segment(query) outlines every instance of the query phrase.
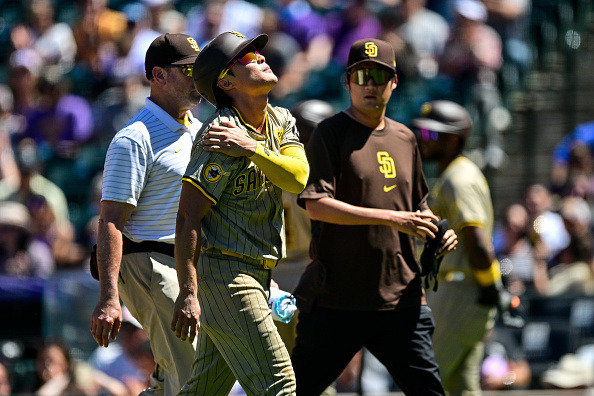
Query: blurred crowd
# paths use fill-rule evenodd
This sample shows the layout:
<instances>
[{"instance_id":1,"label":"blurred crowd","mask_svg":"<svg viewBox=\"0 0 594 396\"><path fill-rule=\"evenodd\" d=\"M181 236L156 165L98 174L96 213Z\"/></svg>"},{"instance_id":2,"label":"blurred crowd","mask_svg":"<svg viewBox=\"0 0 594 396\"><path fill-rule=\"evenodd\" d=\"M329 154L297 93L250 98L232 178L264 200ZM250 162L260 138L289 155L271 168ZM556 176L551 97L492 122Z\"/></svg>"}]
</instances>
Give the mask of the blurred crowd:
<instances>
[{"instance_id":1,"label":"blurred crowd","mask_svg":"<svg viewBox=\"0 0 594 396\"><path fill-rule=\"evenodd\" d=\"M502 135L511 122L506 98L522 88L527 73L538 63L531 30L532 1L526 0L252 0L137 0L29 0L24 1L0 0L0 283L10 283L10 279L47 279L64 270L86 270L91 247L96 241L103 164L110 139L144 103L149 88L144 73L144 55L151 41L164 32L190 34L202 46L219 33L234 29L250 38L263 31L271 39L262 53L280 80L271 93L272 104L291 108L305 99L322 99L340 110L348 105L348 94L341 84L350 45L360 38L377 37L392 43L396 53L399 86L388 108L387 116L405 124L416 115L422 102L438 98L452 100L469 108L477 127L469 146L481 167L499 168L504 158ZM594 247L592 211L594 207L594 122L569 131L552 155L553 168L549 183L527 187L523 199L508 206L500 216L494 243L508 289L521 296L551 296L572 293L594 296ZM136 394L151 369L150 349L143 342L114 352L128 356L130 371L105 369L110 356L83 361L72 358L67 346L58 340L48 340L36 349L35 382L7 380L14 363L2 348L0 355L0 396L16 392L35 392L55 395L75 388L87 394ZM215 109L204 101L193 112L202 121ZM122 333L122 345L131 344ZM104 379L94 371L103 369ZM130 334L138 329L131 323Z\"/></svg>"}]
</instances>

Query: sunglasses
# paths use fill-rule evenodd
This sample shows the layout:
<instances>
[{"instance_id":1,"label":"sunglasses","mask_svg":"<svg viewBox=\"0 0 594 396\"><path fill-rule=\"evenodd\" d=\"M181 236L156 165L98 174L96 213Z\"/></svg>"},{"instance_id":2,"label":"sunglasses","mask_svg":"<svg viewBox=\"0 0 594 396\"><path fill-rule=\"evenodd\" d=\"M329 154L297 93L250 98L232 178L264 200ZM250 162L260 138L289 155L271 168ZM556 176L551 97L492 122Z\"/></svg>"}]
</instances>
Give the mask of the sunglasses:
<instances>
[{"instance_id":1,"label":"sunglasses","mask_svg":"<svg viewBox=\"0 0 594 396\"><path fill-rule=\"evenodd\" d=\"M358 69L350 73L351 77L351 81L358 85L366 85L370 78L372 79L375 85L381 85L385 84L391 80L395 75L387 70L379 69Z\"/></svg>"},{"instance_id":2,"label":"sunglasses","mask_svg":"<svg viewBox=\"0 0 594 396\"><path fill-rule=\"evenodd\" d=\"M256 51L252 51L247 53L242 56L237 58L225 69L221 72L218 78L218 80L220 80L225 77L225 76L228 72L237 62L241 63L241 65L245 66L251 63L257 62L259 54L260 53Z\"/></svg>"},{"instance_id":3,"label":"sunglasses","mask_svg":"<svg viewBox=\"0 0 594 396\"><path fill-rule=\"evenodd\" d=\"M415 133L418 138L424 141L436 141L438 138L438 132L433 131L425 128L415 128Z\"/></svg>"},{"instance_id":4,"label":"sunglasses","mask_svg":"<svg viewBox=\"0 0 594 396\"><path fill-rule=\"evenodd\" d=\"M193 75L193 65L174 65L175 67L179 67L184 75L188 77L192 77Z\"/></svg>"}]
</instances>

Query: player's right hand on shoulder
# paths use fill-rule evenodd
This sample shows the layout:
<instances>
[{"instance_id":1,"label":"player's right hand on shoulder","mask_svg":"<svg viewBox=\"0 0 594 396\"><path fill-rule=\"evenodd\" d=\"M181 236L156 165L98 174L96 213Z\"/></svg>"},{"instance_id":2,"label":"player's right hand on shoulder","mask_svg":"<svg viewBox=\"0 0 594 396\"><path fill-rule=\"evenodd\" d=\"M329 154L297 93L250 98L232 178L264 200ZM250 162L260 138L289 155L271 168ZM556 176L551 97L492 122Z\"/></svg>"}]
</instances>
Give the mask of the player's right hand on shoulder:
<instances>
[{"instance_id":1,"label":"player's right hand on shoulder","mask_svg":"<svg viewBox=\"0 0 594 396\"><path fill-rule=\"evenodd\" d=\"M171 330L175 332L176 336L183 341L187 340L191 343L194 341L197 331L201 310L197 298L194 294L184 294L180 292L175 302L173 316L171 324Z\"/></svg>"}]
</instances>

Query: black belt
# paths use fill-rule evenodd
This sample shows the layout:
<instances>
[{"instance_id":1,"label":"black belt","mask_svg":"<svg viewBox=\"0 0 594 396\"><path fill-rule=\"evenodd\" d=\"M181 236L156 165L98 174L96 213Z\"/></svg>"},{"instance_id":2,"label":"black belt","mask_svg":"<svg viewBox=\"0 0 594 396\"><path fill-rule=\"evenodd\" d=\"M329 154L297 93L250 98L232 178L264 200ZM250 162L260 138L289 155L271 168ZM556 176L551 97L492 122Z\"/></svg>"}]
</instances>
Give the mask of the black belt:
<instances>
[{"instance_id":1,"label":"black belt","mask_svg":"<svg viewBox=\"0 0 594 396\"><path fill-rule=\"evenodd\" d=\"M156 241L146 240L148 241L135 242L126 237L127 236L122 235L123 239L123 255L132 254L132 253L153 252L161 253L174 258L174 244Z\"/></svg>"}]
</instances>

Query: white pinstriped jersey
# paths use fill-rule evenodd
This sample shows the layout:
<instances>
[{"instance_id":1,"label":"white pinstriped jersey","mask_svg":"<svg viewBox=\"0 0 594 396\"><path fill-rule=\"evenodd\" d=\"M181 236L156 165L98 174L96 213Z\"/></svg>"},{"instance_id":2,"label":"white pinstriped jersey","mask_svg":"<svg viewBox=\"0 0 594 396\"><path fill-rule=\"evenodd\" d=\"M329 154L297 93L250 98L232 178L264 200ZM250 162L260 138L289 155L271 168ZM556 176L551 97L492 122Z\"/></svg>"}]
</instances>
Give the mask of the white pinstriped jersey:
<instances>
[{"instance_id":1,"label":"white pinstriped jersey","mask_svg":"<svg viewBox=\"0 0 594 396\"><path fill-rule=\"evenodd\" d=\"M129 121L127 125L114 136L107 153L103 176L102 201L107 200L131 204L136 206L125 226L123 234L134 241L157 240L173 244L175 237L175 226L181 188L181 179L188 163L194 138L202 123L189 114L190 130L178 122L147 97L145 106Z\"/></svg>"},{"instance_id":2,"label":"white pinstriped jersey","mask_svg":"<svg viewBox=\"0 0 594 396\"><path fill-rule=\"evenodd\" d=\"M214 247L243 254L253 258L264 258L279 259L285 256L285 238L282 196L282 190L266 179L262 171L247 157L233 157L220 153L203 151L199 136L194 144L190 161L184 179L200 189L214 204L203 220L202 229L207 241L205 248ZM259 134L249 125L244 122L235 108L223 108L211 116L204 124L198 135L200 136L213 125L218 125L225 120L231 120L249 136L256 140L267 149L278 153L282 147L293 145L302 146L295 125L295 120L286 108L267 106L266 136Z\"/></svg>"}]
</instances>

